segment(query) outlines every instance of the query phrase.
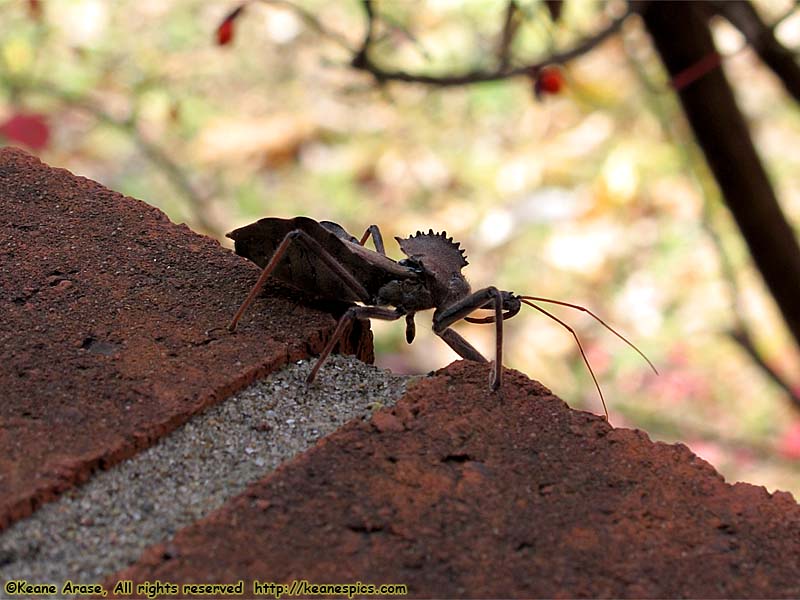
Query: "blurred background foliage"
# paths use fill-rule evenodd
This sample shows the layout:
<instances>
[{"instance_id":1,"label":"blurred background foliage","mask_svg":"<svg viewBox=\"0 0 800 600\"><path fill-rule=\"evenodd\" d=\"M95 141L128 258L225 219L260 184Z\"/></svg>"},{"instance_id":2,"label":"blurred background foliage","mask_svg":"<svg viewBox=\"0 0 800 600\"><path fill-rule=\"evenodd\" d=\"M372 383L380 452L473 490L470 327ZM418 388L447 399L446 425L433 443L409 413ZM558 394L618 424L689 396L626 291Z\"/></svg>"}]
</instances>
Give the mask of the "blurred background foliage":
<instances>
[{"instance_id":1,"label":"blurred background foliage","mask_svg":"<svg viewBox=\"0 0 800 600\"><path fill-rule=\"evenodd\" d=\"M279 1L250 4L226 33L216 29L239 3L195 0L0 0L0 131L6 142L34 150L45 160L162 208L172 219L224 240L224 232L264 216L306 215L339 222L357 236L372 222L381 226L390 256L401 256L392 239L423 229L445 230L467 249L472 286L489 285L589 306L633 340L659 366L660 378L629 348L579 311L553 310L576 327L604 390L614 425L644 428L654 439L684 442L732 481L743 480L800 493L800 415L785 395L728 335L737 313L750 325L762 358L800 390L800 360L692 138L660 62L638 17L627 20L620 33L558 70L559 80L536 97L530 77L447 88L400 83L381 84L348 64L364 33L364 14L358 2ZM376 32L375 58L411 70L438 73L460 72L492 64L506 3L492 0L398 0L377 3L382 25ZM800 223L800 143L800 113L734 29L721 19L713 28L724 64L789 220ZM570 333L531 309L507 323L506 365L540 380L574 407L601 412L599 398ZM569 0L557 21L543 1L519 0L522 18L512 52L536 60L597 32L625 5ZM377 363L401 372L422 373L445 365L457 357L425 327L422 315L416 343L406 347L400 324L375 322ZM458 329L489 357L492 353L493 327L464 324ZM800 49L800 14L782 20L776 34L787 47ZM767 23L786 15L794 3L775 0L757 5Z\"/></svg>"}]
</instances>

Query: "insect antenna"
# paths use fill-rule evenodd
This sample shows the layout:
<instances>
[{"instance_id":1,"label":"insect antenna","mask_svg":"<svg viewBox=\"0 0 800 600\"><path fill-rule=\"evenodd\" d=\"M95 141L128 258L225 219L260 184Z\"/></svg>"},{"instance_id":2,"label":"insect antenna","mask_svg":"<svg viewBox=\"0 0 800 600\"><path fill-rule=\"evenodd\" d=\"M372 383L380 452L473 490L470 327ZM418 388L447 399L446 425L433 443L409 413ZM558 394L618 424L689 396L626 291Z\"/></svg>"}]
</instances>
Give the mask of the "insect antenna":
<instances>
[{"instance_id":1,"label":"insect antenna","mask_svg":"<svg viewBox=\"0 0 800 600\"><path fill-rule=\"evenodd\" d=\"M604 412L606 421L609 421L609 415L602 391L592 368L587 358L581 343L574 329L557 317L544 309L521 297L520 298L521 302L534 308L559 323L571 332L577 344L583 359L590 373L600 397Z\"/></svg>"},{"instance_id":2,"label":"insect antenna","mask_svg":"<svg viewBox=\"0 0 800 600\"><path fill-rule=\"evenodd\" d=\"M643 352L621 334L614 329L598 316L590 310L582 306L553 299L533 296L518 296L522 301L531 306L535 306L529 302L524 301L529 300L552 303L576 309L587 313L615 335L621 339L638 353L649 365L655 374L659 374L656 368Z\"/></svg>"}]
</instances>

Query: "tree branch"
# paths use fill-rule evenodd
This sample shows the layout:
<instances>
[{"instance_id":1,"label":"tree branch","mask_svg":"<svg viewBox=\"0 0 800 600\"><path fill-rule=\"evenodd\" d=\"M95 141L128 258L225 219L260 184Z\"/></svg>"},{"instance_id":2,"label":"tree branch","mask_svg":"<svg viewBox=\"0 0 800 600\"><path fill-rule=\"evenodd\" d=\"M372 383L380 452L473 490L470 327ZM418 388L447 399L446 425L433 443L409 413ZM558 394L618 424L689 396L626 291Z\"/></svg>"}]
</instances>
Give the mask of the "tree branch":
<instances>
[{"instance_id":1,"label":"tree branch","mask_svg":"<svg viewBox=\"0 0 800 600\"><path fill-rule=\"evenodd\" d=\"M520 24L519 13L519 9L515 0L509 0L505 11L503 24L498 44L497 52L499 69L503 70L508 68L510 64L510 54L512 43Z\"/></svg>"},{"instance_id":2,"label":"tree branch","mask_svg":"<svg viewBox=\"0 0 800 600\"><path fill-rule=\"evenodd\" d=\"M728 337L740 346L749 356L754 363L758 366L769 376L772 381L784 391L796 409L800 410L800 397L790 384L771 366L763 359L747 329L738 326L727 332Z\"/></svg>"},{"instance_id":3,"label":"tree branch","mask_svg":"<svg viewBox=\"0 0 800 600\"><path fill-rule=\"evenodd\" d=\"M369 0L363 0L368 20L367 33L351 64L355 68L368 72L380 82L391 81L398 81L410 83L419 83L436 86L448 87L500 80L521 76L529 77L547 65L566 63L590 51L618 32L625 21L632 13L631 9L609 23L607 27L596 34L578 43L572 48L565 51L553 54L542 60L513 68L502 64L496 70L474 70L458 75L429 75L385 68L373 61L369 54L369 47L372 40L371 35L375 15Z\"/></svg>"},{"instance_id":4,"label":"tree branch","mask_svg":"<svg viewBox=\"0 0 800 600\"><path fill-rule=\"evenodd\" d=\"M794 53L785 48L776 38L774 32L777 23L771 26L764 23L750 2L735 2L715 0L712 5L716 10L740 31L760 58L776 75L781 81L787 92L794 98L796 102L800 102L800 68L795 59ZM797 7L794 6L787 16L793 13Z\"/></svg>"},{"instance_id":5,"label":"tree branch","mask_svg":"<svg viewBox=\"0 0 800 600\"><path fill-rule=\"evenodd\" d=\"M696 166L701 158L693 156L698 153L694 146L680 143L679 138L673 133L674 125L673 111L667 112L662 88L650 81L635 55L626 48L628 59L646 91L646 98L651 105L651 109L658 119L665 137L676 147L681 158L681 167L694 181L701 193L703 209L700 224L716 250L721 278L727 289L730 303L730 310L734 320L733 327L726 331L726 335L742 348L756 367L760 368L764 373L769 378L785 392L793 406L800 409L800 396L792 385L769 364L755 343L742 309L742 297L735 268L721 237L713 224L715 220L712 211L712 199L717 199L720 193L711 183L710 178L696 172Z\"/></svg>"},{"instance_id":6,"label":"tree branch","mask_svg":"<svg viewBox=\"0 0 800 600\"><path fill-rule=\"evenodd\" d=\"M777 304L792 335L800 343L800 253L797 237L782 211L763 165L757 153L743 116L737 105L731 88L722 70L718 68L680 90L679 97L695 136L722 191L725 200L748 246L754 261ZM671 76L675 75L716 51L707 21L695 3L659 1L647 4L643 12L645 23Z\"/></svg>"}]
</instances>

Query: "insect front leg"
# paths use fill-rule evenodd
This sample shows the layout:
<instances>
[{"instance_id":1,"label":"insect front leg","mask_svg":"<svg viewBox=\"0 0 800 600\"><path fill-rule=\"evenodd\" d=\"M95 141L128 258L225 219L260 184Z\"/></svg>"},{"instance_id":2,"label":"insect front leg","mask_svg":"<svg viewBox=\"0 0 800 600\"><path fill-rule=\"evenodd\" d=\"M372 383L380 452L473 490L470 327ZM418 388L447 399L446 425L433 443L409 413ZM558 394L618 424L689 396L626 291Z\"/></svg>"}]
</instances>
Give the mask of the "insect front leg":
<instances>
[{"instance_id":1,"label":"insect front leg","mask_svg":"<svg viewBox=\"0 0 800 600\"><path fill-rule=\"evenodd\" d=\"M481 362L489 362L462 337L449 327L454 323L464 318L474 311L483 307L489 302L493 302L495 311L494 321L496 328L496 349L495 362L491 385L492 390L497 390L502 384L503 306L502 293L494 287L487 287L461 299L441 310L437 310L434 316L433 330L438 335L456 352L465 359Z\"/></svg>"},{"instance_id":2,"label":"insect front leg","mask_svg":"<svg viewBox=\"0 0 800 600\"><path fill-rule=\"evenodd\" d=\"M448 328L440 333L434 332L448 344L457 354L463 358L475 362L486 363L490 362L465 339L453 329Z\"/></svg>"},{"instance_id":3,"label":"insect front leg","mask_svg":"<svg viewBox=\"0 0 800 600\"><path fill-rule=\"evenodd\" d=\"M416 313L411 312L405 315L406 319L406 331L405 335L407 343L410 344L412 343L415 337L416 328L414 319Z\"/></svg>"},{"instance_id":4,"label":"insect front leg","mask_svg":"<svg viewBox=\"0 0 800 600\"><path fill-rule=\"evenodd\" d=\"M374 245L378 253L385 256L386 255L382 235L378 226L373 224L368 227L359 242L361 246L364 246L370 235L372 235Z\"/></svg>"},{"instance_id":5,"label":"insect front leg","mask_svg":"<svg viewBox=\"0 0 800 600\"><path fill-rule=\"evenodd\" d=\"M245 311L254 300L265 284L267 279L285 254L288 247L292 242L302 243L311 251L319 257L321 261L340 277L343 283L363 302L368 302L370 298L369 294L350 272L345 269L339 262L312 237L299 228L290 232L285 236L269 261L265 266L259 278L236 313L228 326L229 331L233 332Z\"/></svg>"},{"instance_id":6,"label":"insect front leg","mask_svg":"<svg viewBox=\"0 0 800 600\"><path fill-rule=\"evenodd\" d=\"M335 330L319 358L306 379L306 383L311 383L315 379L318 372L325 361L335 346L342 336L347 326L355 319L360 319L364 320L374 318L391 321L401 318L404 314L403 310L368 306L353 306L346 311L339 321Z\"/></svg>"}]
</instances>

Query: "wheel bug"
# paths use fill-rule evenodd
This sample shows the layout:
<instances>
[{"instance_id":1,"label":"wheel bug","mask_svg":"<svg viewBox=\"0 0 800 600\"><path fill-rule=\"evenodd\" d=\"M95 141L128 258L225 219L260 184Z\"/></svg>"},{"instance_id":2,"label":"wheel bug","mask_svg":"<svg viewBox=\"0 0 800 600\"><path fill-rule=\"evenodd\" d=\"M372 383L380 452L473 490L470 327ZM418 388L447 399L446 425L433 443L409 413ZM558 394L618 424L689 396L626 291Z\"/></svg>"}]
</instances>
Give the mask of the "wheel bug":
<instances>
[{"instance_id":1,"label":"wheel bug","mask_svg":"<svg viewBox=\"0 0 800 600\"><path fill-rule=\"evenodd\" d=\"M602 391L575 330L563 321L533 302L552 303L586 312L639 353L657 374L655 367L639 349L591 311L579 305L536 296L519 295L490 286L473 292L461 271L468 263L460 246L444 233L419 232L407 238L395 238L406 258L398 262L386 256L382 235L377 225L370 225L360 239L354 237L338 224L328 221L317 222L305 216L291 219L265 218L227 234L235 243L236 253L253 261L264 270L229 324L228 329L233 332L245 311L271 276L315 298L360 303L347 309L306 380L310 384L352 320L374 318L391 321L406 317L406 342L411 343L415 336L415 313L422 310L433 309L433 331L464 359L485 363L490 362L465 339L450 327L459 320L481 324L495 323L496 346L490 389L497 390L502 384L503 321L516 315L525 303L567 328L573 336L600 396L607 420L608 413ZM492 310L495 314L482 318L469 317L470 313L480 309ZM371 235L376 252L364 247Z\"/></svg>"}]
</instances>

